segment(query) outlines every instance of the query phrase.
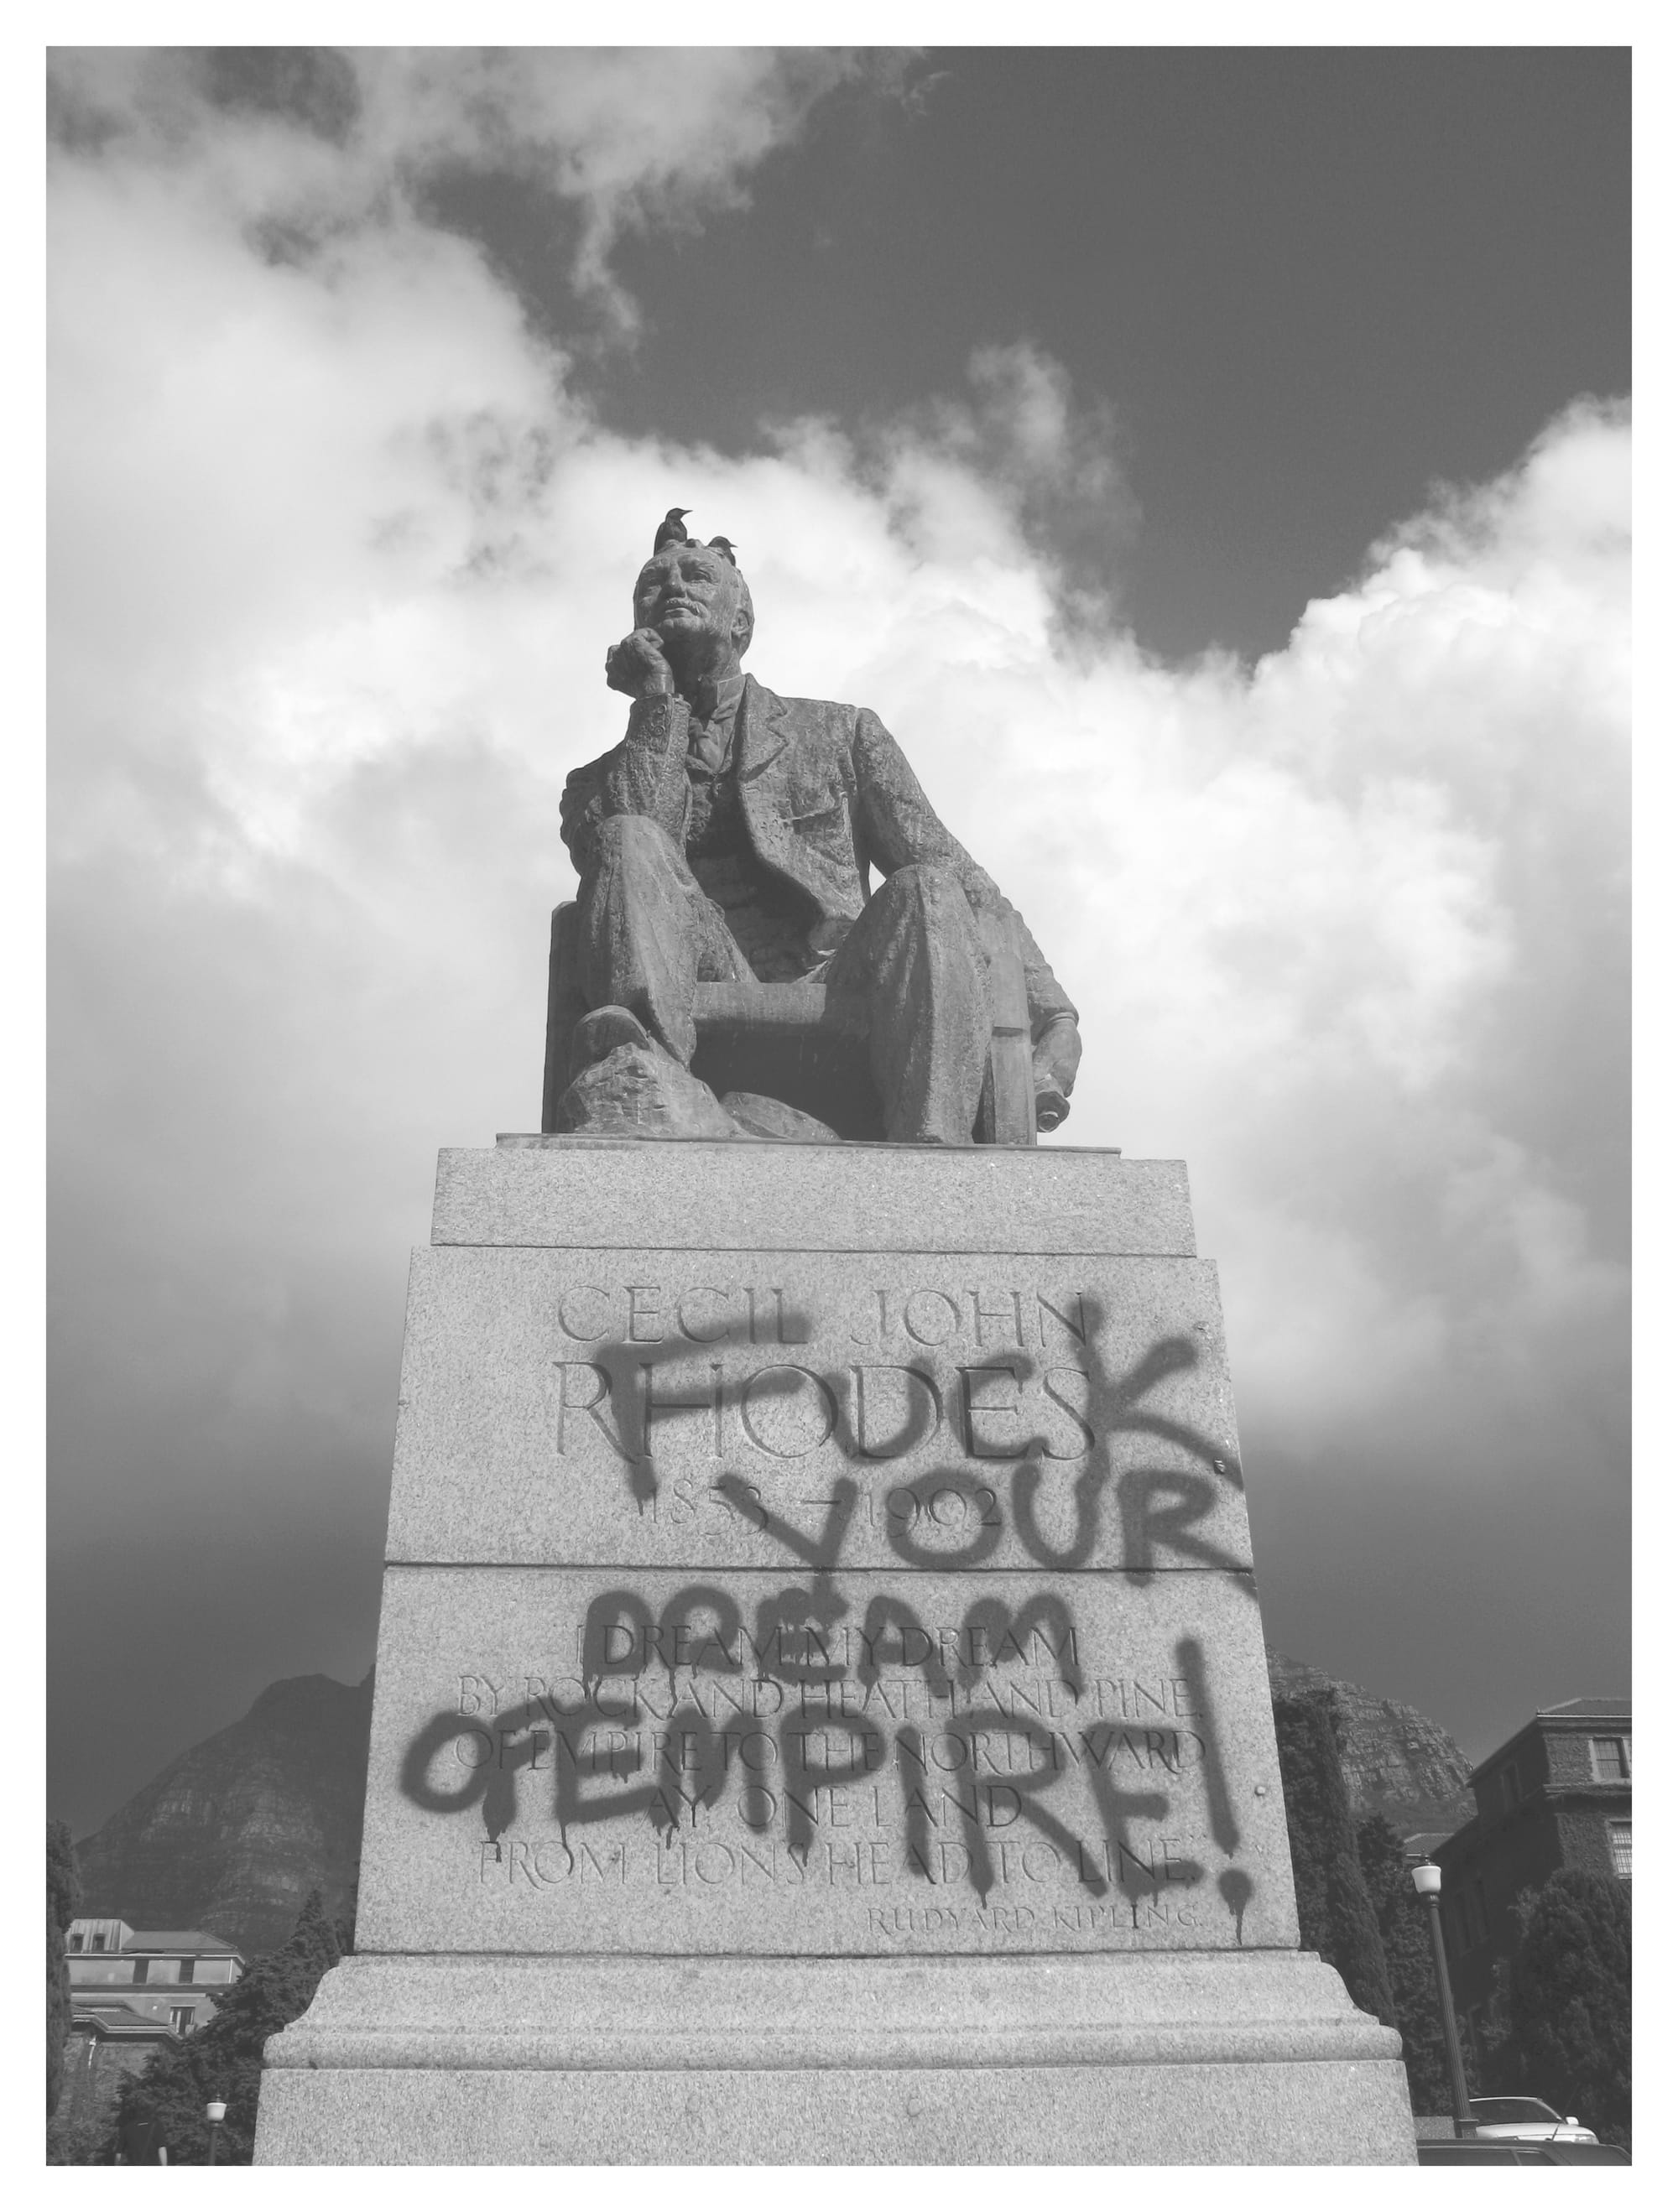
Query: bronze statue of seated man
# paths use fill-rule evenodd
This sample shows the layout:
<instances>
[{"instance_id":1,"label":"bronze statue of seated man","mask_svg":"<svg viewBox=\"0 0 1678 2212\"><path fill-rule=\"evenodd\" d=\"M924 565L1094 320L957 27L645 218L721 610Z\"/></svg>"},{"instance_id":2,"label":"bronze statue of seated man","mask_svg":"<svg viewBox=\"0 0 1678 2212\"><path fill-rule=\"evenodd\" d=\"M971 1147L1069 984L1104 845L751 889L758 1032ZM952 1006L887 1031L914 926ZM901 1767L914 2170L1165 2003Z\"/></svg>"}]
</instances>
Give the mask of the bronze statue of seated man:
<instances>
[{"instance_id":1,"label":"bronze statue of seated man","mask_svg":"<svg viewBox=\"0 0 1678 2212\"><path fill-rule=\"evenodd\" d=\"M700 984L815 979L864 1008L866 1054L885 1134L893 1143L971 1145L992 1032L987 944L1006 927L1024 968L1037 1126L1048 1128L1065 1117L1081 1049L1075 1012L1014 909L936 816L898 746L872 712L824 701L781 698L740 671L755 619L747 581L727 550L680 540L664 544L641 569L634 590L635 629L606 655L607 684L633 701L623 743L568 777L562 805L562 834L580 875L574 957L582 1019L574 1031L568 1073L575 1076L627 1042L653 1047L686 1070L696 1049L696 1000Z\"/></svg>"}]
</instances>

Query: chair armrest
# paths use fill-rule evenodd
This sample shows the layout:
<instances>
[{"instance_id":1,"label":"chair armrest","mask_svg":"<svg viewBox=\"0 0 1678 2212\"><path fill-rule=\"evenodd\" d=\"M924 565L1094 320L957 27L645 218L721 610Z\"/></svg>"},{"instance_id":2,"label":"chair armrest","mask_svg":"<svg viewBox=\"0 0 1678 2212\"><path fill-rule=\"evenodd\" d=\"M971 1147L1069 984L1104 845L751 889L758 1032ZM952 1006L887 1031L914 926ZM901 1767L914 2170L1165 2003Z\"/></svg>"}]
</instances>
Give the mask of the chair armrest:
<instances>
[{"instance_id":1,"label":"chair armrest","mask_svg":"<svg viewBox=\"0 0 1678 2212\"><path fill-rule=\"evenodd\" d=\"M808 1030L835 1030L866 1037L867 1024L867 1000L864 994L833 990L822 980L800 978L770 983L751 981L701 982L696 991L695 1021L702 1036L721 1030L779 1031Z\"/></svg>"}]
</instances>

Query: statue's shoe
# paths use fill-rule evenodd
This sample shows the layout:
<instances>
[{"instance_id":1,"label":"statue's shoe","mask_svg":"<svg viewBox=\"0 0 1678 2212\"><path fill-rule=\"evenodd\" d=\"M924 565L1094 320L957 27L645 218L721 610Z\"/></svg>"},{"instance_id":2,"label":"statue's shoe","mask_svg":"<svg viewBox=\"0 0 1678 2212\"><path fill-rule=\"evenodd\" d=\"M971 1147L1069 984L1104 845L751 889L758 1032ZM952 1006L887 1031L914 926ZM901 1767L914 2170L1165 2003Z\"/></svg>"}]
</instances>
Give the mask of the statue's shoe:
<instances>
[{"instance_id":1,"label":"statue's shoe","mask_svg":"<svg viewBox=\"0 0 1678 2212\"><path fill-rule=\"evenodd\" d=\"M628 1009L618 1006L605 1006L589 1012L576 1025L572 1033L568 1069L573 1080L586 1069L605 1059L612 1051L627 1043L651 1048L654 1039L638 1018Z\"/></svg>"},{"instance_id":2,"label":"statue's shoe","mask_svg":"<svg viewBox=\"0 0 1678 2212\"><path fill-rule=\"evenodd\" d=\"M739 1139L743 1132L710 1090L654 1042L625 1037L575 1075L558 1104L556 1125L560 1131L573 1134L649 1139L701 1138L725 1141Z\"/></svg>"}]
</instances>

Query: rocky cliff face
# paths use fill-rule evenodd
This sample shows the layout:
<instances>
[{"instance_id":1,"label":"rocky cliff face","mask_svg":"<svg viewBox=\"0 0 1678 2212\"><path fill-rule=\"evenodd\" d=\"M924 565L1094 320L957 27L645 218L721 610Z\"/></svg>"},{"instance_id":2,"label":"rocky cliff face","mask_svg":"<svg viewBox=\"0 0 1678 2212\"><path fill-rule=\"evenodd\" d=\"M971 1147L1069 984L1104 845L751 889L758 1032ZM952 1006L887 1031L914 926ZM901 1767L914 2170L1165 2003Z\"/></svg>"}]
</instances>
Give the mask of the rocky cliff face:
<instances>
[{"instance_id":1,"label":"rocky cliff face","mask_svg":"<svg viewBox=\"0 0 1678 2212\"><path fill-rule=\"evenodd\" d=\"M1357 1685L1336 1680L1313 1668L1267 1648L1273 1694L1322 1689L1333 1694L1346 1727L1342 1763L1354 1816L1383 1813L1401 1836L1428 1830L1453 1830L1474 1814L1474 1801L1468 1785L1472 1764L1443 1729L1412 1707L1376 1697Z\"/></svg>"},{"instance_id":2,"label":"rocky cliff face","mask_svg":"<svg viewBox=\"0 0 1678 2212\"><path fill-rule=\"evenodd\" d=\"M236 1942L247 1959L275 1947L289 1935L309 1889L319 1887L329 1915L352 1917L366 1779L373 1676L353 1688L319 1674L279 1681L261 1692L244 1718L185 1752L76 1849L85 1916L119 1915L136 1928L202 1929Z\"/></svg>"}]
</instances>

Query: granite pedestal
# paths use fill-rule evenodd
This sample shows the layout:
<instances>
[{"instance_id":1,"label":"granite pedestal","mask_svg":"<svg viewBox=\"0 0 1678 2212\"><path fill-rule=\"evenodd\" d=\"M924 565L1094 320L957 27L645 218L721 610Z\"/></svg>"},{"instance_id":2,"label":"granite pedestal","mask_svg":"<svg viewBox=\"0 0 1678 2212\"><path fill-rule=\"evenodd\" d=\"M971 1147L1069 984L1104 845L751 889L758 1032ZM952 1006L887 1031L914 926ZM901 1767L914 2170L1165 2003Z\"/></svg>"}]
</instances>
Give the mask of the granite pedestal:
<instances>
[{"instance_id":1,"label":"granite pedestal","mask_svg":"<svg viewBox=\"0 0 1678 2212\"><path fill-rule=\"evenodd\" d=\"M1183 1168L1097 1152L514 1139L441 1158L433 1246L415 1254L404 1348L358 1906L357 1948L266 2053L256 2156L267 2163L958 2163L1414 2162L1414 2138L1396 2036L1352 2007L1341 1982L1299 1940L1214 1268L1196 1257Z\"/></svg>"}]
</instances>

